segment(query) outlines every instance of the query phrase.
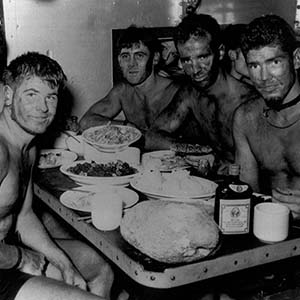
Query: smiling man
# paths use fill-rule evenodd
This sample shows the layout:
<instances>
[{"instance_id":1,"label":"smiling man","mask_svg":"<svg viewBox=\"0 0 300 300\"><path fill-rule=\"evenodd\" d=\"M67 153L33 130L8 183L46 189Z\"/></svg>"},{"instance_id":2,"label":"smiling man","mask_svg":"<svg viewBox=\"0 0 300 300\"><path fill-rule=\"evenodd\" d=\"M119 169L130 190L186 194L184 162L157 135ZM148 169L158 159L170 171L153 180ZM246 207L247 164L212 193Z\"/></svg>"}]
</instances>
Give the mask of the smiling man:
<instances>
[{"instance_id":1,"label":"smiling man","mask_svg":"<svg viewBox=\"0 0 300 300\"><path fill-rule=\"evenodd\" d=\"M159 76L155 71L155 67L158 63L160 58L160 46L156 38L149 33L145 28L130 26L123 33L118 42L118 61L124 80L116 84L104 98L98 101L89 108L80 121L80 125L82 130L99 125L106 124L108 120L112 120L122 111L125 116L125 121L132 124L142 131L145 132L155 120L159 114L171 101L180 87L170 79ZM123 123L114 119L113 123Z\"/></svg>"},{"instance_id":2,"label":"smiling man","mask_svg":"<svg viewBox=\"0 0 300 300\"><path fill-rule=\"evenodd\" d=\"M32 175L36 154L35 137L45 132L48 127L52 122L56 113L59 93L64 84L66 77L58 63L46 56L33 52L29 52L14 59L5 70L3 78L4 84L4 107L0 115L0 299L14 300L87 299L109 299L113 276L111 268L94 249L77 240L52 240L32 209L33 192L32 187Z\"/></svg>"},{"instance_id":3,"label":"smiling man","mask_svg":"<svg viewBox=\"0 0 300 300\"><path fill-rule=\"evenodd\" d=\"M234 134L236 145L236 160L241 164L241 178L250 184L255 191L272 192L273 200L286 204L291 210L295 218L300 219L300 87L298 75L298 70L300 66L300 52L294 31L290 25L281 17L274 15L267 15L254 20L249 24L242 41L242 47L248 67L251 79L255 87L263 98L258 101L250 101L241 106L235 115L234 128Z\"/></svg>"}]
</instances>

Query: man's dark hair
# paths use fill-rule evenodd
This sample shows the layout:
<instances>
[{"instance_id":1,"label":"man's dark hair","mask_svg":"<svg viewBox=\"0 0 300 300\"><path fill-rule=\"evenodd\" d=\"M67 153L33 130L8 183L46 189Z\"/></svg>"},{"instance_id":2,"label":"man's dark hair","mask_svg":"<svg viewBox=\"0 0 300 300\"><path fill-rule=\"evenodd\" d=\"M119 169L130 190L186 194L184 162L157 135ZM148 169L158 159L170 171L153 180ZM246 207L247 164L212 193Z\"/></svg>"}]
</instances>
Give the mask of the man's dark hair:
<instances>
[{"instance_id":1,"label":"man's dark hair","mask_svg":"<svg viewBox=\"0 0 300 300\"><path fill-rule=\"evenodd\" d=\"M211 36L210 46L215 53L218 50L221 42L221 38L220 33L221 33L220 26L216 20L212 16L205 14L192 14L186 16L176 28L174 38L176 46L180 43L180 44L184 43L192 37L199 38L207 37Z\"/></svg>"},{"instance_id":2,"label":"man's dark hair","mask_svg":"<svg viewBox=\"0 0 300 300\"><path fill-rule=\"evenodd\" d=\"M262 47L269 46L280 46L282 51L292 55L297 46L296 36L292 27L282 18L276 15L265 15L255 19L249 23L244 34L243 34L241 43L243 54L244 52L245 58L249 50L258 49Z\"/></svg>"},{"instance_id":3,"label":"man's dark hair","mask_svg":"<svg viewBox=\"0 0 300 300\"><path fill-rule=\"evenodd\" d=\"M225 27L222 31L222 40L223 44L225 47L225 54L223 59L222 62L228 72L230 72L231 68L231 60L229 54L229 50L236 50L240 48L241 48L241 40L242 36L246 29L247 25L245 24L230 24Z\"/></svg>"},{"instance_id":4,"label":"man's dark hair","mask_svg":"<svg viewBox=\"0 0 300 300\"><path fill-rule=\"evenodd\" d=\"M231 50L235 50L241 47L241 39L242 35L245 31L247 27L247 25L245 24L230 24L223 29L222 34L222 40L225 47L226 51Z\"/></svg>"},{"instance_id":5,"label":"man's dark hair","mask_svg":"<svg viewBox=\"0 0 300 300\"><path fill-rule=\"evenodd\" d=\"M138 27L134 25L131 25L131 26L124 30L121 35L118 41L117 42L117 49L119 54L122 48L130 48L134 45L136 44L143 43L149 50L151 55L154 55L155 52L161 52L161 46L157 38L151 31L151 29L143 27Z\"/></svg>"},{"instance_id":6,"label":"man's dark hair","mask_svg":"<svg viewBox=\"0 0 300 300\"><path fill-rule=\"evenodd\" d=\"M25 78L29 76L36 76L47 82L51 88L56 87L61 88L65 86L66 76L63 71L60 65L56 61L45 55L35 52L29 52L19 56L10 62L4 72L3 77L3 81L5 85L8 85L14 88Z\"/></svg>"}]
</instances>

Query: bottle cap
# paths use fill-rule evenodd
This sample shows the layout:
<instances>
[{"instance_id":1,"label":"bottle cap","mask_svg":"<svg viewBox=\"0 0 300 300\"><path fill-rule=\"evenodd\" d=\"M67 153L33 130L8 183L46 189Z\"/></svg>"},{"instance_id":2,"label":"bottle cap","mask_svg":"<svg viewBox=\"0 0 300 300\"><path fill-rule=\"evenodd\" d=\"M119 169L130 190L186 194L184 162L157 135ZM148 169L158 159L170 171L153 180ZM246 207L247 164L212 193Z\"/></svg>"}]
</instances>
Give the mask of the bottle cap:
<instances>
[{"instance_id":1,"label":"bottle cap","mask_svg":"<svg viewBox=\"0 0 300 300\"><path fill-rule=\"evenodd\" d=\"M229 175L233 175L234 176L239 175L240 170L240 166L237 164L232 164L230 165L229 166Z\"/></svg>"}]
</instances>

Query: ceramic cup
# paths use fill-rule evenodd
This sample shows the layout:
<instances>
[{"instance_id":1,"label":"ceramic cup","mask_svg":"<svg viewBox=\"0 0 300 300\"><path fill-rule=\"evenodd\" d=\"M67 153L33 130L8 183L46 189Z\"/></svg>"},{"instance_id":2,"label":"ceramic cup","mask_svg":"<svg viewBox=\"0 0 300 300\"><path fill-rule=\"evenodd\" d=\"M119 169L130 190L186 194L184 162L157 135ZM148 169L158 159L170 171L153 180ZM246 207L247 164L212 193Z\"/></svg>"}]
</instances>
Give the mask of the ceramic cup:
<instances>
[{"instance_id":1,"label":"ceramic cup","mask_svg":"<svg viewBox=\"0 0 300 300\"><path fill-rule=\"evenodd\" d=\"M286 239L288 235L289 227L289 216L290 212L289 208L282 204L276 203L263 203L257 204L254 208L253 232L256 237L263 242L270 243L282 241Z\"/></svg>"},{"instance_id":2,"label":"ceramic cup","mask_svg":"<svg viewBox=\"0 0 300 300\"><path fill-rule=\"evenodd\" d=\"M122 209L123 205L122 200L118 193L108 190L100 193L96 193L92 196L91 201L91 205L92 211L91 209L92 223L97 229L105 231L112 230L116 229L120 224L122 216Z\"/></svg>"}]
</instances>

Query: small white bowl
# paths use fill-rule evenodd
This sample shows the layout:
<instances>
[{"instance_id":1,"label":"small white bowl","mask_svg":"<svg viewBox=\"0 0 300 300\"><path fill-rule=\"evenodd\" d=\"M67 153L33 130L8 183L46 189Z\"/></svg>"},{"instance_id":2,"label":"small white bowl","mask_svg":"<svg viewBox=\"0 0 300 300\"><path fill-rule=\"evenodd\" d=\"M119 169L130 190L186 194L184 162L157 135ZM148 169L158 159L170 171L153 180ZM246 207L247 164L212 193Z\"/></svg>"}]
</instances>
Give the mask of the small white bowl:
<instances>
[{"instance_id":1,"label":"small white bowl","mask_svg":"<svg viewBox=\"0 0 300 300\"><path fill-rule=\"evenodd\" d=\"M134 166L136 166L140 165L141 154L139 149L135 147L129 147L122 151L115 152L113 153L103 152L96 149L94 147L83 141L83 155L85 160L89 161L93 161L101 163L105 163L113 161L120 160Z\"/></svg>"}]
</instances>

